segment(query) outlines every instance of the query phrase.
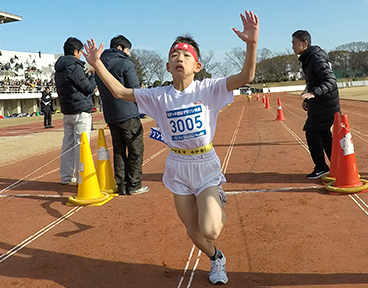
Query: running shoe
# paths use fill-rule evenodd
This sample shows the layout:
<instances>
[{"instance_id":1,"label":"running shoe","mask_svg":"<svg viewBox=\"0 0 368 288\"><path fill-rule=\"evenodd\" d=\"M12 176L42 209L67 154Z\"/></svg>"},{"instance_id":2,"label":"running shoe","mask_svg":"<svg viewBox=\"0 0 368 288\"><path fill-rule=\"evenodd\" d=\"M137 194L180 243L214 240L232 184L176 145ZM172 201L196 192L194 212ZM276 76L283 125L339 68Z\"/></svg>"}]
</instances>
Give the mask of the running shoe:
<instances>
[{"instance_id":1,"label":"running shoe","mask_svg":"<svg viewBox=\"0 0 368 288\"><path fill-rule=\"evenodd\" d=\"M229 281L228 280L227 274L225 268L226 260L225 256L224 256L221 251L222 257L220 258L215 259L217 260L211 260L211 268L209 274L209 279L212 284L225 284Z\"/></svg>"},{"instance_id":2,"label":"running shoe","mask_svg":"<svg viewBox=\"0 0 368 288\"><path fill-rule=\"evenodd\" d=\"M72 178L68 181L61 181L61 184L64 185L76 185L77 183L77 179L74 177Z\"/></svg>"},{"instance_id":3,"label":"running shoe","mask_svg":"<svg viewBox=\"0 0 368 288\"><path fill-rule=\"evenodd\" d=\"M134 190L128 190L128 193L126 194L131 195L136 195L148 192L149 191L149 187L145 186L142 186L141 188Z\"/></svg>"},{"instance_id":4,"label":"running shoe","mask_svg":"<svg viewBox=\"0 0 368 288\"><path fill-rule=\"evenodd\" d=\"M329 174L330 170L329 169L325 169L321 171L317 171L315 170L311 173L307 175L306 176L307 179L316 179L320 178L325 175L328 174Z\"/></svg>"}]
</instances>

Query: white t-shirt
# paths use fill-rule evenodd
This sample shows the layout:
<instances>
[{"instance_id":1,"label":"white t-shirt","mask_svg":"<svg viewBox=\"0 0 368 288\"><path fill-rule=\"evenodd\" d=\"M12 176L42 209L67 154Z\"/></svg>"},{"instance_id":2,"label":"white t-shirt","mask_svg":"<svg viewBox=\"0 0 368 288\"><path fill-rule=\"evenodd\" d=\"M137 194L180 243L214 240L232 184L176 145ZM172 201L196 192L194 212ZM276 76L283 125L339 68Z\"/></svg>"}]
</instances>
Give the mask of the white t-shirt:
<instances>
[{"instance_id":1,"label":"white t-shirt","mask_svg":"<svg viewBox=\"0 0 368 288\"><path fill-rule=\"evenodd\" d=\"M226 85L226 78L220 78L218 79L205 79L202 81L193 81L184 91L178 91L172 86L159 87L150 89L135 89L134 93L140 113L148 115L154 119L160 128L163 135L168 146L183 149L188 149L201 147L211 143L215 133L217 118L219 111L234 100L233 92L228 92Z\"/></svg>"}]
</instances>

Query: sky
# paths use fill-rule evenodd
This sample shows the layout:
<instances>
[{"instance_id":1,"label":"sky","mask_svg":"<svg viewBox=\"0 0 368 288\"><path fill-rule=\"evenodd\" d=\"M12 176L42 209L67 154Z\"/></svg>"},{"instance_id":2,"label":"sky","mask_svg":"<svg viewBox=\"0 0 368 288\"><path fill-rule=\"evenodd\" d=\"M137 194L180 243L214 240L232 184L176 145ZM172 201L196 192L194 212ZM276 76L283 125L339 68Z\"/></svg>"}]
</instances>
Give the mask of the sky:
<instances>
[{"instance_id":1,"label":"sky","mask_svg":"<svg viewBox=\"0 0 368 288\"><path fill-rule=\"evenodd\" d=\"M163 57L167 57L169 47L177 36L189 33L200 44L201 54L213 50L215 62L225 62L225 53L236 47L246 47L232 30L233 26L242 31L240 14L247 10L251 10L258 15L260 23L260 32L258 49L266 48L275 53L292 53L291 44L291 34L298 29L308 30L312 36L312 44L320 46L328 52L340 45L358 41L368 42L367 22L368 0L252 0L183 0L179 1L169 0L93 0L85 1L65 0L61 1L51 0L5 0L0 5L0 11L22 16L22 21L0 25L0 49L14 51L54 54L62 54L64 41L71 36L76 37L84 43L93 36L98 44L104 41L104 47L108 48L110 39L118 35L125 35L132 43L134 48L144 49L157 52Z\"/></svg>"}]
</instances>

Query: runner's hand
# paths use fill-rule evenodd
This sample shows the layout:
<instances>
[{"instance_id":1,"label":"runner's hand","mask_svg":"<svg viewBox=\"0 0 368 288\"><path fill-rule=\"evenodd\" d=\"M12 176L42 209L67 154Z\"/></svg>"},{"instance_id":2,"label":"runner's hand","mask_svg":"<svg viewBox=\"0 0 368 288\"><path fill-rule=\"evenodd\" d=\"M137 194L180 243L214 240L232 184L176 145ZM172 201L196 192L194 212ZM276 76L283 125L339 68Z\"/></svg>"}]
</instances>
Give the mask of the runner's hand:
<instances>
[{"instance_id":1,"label":"runner's hand","mask_svg":"<svg viewBox=\"0 0 368 288\"><path fill-rule=\"evenodd\" d=\"M238 36L241 39L248 44L255 43L259 42L258 41L259 29L259 21L257 15L255 14L251 11L245 11L245 14L240 14L242 22L243 22L243 29L244 29L241 33L237 28L233 28L233 30Z\"/></svg>"},{"instance_id":2,"label":"runner's hand","mask_svg":"<svg viewBox=\"0 0 368 288\"><path fill-rule=\"evenodd\" d=\"M83 52L82 50L82 53L86 59L87 62L92 66L94 66L98 60L99 60L103 50L103 44L102 42L97 50L97 46L95 41L92 37L91 41L87 40L87 44L84 44L85 50L87 52Z\"/></svg>"}]
</instances>

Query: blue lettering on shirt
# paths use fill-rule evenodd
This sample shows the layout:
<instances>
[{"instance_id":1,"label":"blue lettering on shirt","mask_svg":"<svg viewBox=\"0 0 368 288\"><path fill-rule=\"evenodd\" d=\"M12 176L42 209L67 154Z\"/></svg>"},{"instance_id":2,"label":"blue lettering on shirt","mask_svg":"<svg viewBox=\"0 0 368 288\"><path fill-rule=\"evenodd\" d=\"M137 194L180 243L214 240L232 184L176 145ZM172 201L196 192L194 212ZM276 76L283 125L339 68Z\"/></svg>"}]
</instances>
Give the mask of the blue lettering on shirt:
<instances>
[{"instance_id":1,"label":"blue lettering on shirt","mask_svg":"<svg viewBox=\"0 0 368 288\"><path fill-rule=\"evenodd\" d=\"M187 116L200 113L202 112L202 108L201 105L199 105L198 106L177 110L166 111L167 118L175 118L180 117Z\"/></svg>"}]
</instances>

